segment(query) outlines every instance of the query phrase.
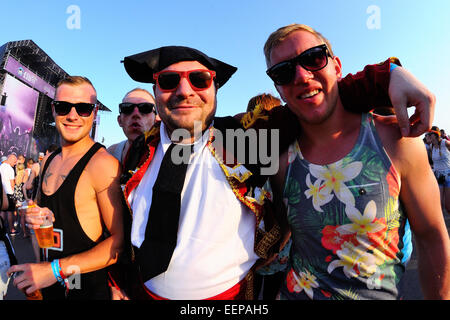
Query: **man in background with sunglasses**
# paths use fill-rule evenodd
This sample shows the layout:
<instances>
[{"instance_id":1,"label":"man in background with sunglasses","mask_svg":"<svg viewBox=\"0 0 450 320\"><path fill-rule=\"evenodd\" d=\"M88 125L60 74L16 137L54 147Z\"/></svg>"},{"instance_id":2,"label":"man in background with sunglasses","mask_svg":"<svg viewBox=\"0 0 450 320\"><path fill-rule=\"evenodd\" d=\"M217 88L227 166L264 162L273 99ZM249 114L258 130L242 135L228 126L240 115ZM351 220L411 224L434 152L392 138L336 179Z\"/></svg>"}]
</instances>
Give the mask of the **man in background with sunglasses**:
<instances>
[{"instance_id":1,"label":"man in background with sunglasses","mask_svg":"<svg viewBox=\"0 0 450 320\"><path fill-rule=\"evenodd\" d=\"M156 114L155 101L153 95L145 89L137 88L127 93L119 106L119 113L117 120L127 139L116 144L111 145L107 150L122 163L133 141L140 135L149 130L153 125L156 119Z\"/></svg>"},{"instance_id":2,"label":"man in background with sunglasses","mask_svg":"<svg viewBox=\"0 0 450 320\"><path fill-rule=\"evenodd\" d=\"M95 88L87 78L76 76L71 76L60 81L56 88L55 101L51 104L57 130L60 136L60 148L45 157L42 162L40 175L42 179L38 190L36 207L28 207L26 214L26 222L34 229L39 228L43 221L39 212L51 211L54 217L53 228L54 246L41 252L42 263L13 266L8 272L24 272L15 278L14 283L18 288L29 293L41 288L44 299L55 300L67 299L82 300L103 300L110 299L111 292L108 283L107 267L116 262L123 245L123 222L122 218L123 204L119 180L121 172L119 162L105 150L103 146L92 139L90 134L97 111L97 96ZM67 281L73 274L75 283Z\"/></svg>"},{"instance_id":3,"label":"man in background with sunglasses","mask_svg":"<svg viewBox=\"0 0 450 320\"><path fill-rule=\"evenodd\" d=\"M270 35L264 47L268 69L267 73L275 83L275 87L302 128L299 137L280 158L280 170L272 182L274 189L286 200L288 221L292 235L292 244L288 269L280 294L282 299L399 299L398 284L405 270L403 249L406 244L403 240L407 218L414 232L419 255L419 272L425 298L446 299L450 298L450 241L439 205L439 193L420 138L402 138L398 124L392 117L377 116L370 113L356 114L346 110L339 95L338 82L342 75L341 61L333 54L330 43L319 33L308 26L294 24L279 29ZM400 71L400 67L391 72Z\"/></svg>"}]
</instances>

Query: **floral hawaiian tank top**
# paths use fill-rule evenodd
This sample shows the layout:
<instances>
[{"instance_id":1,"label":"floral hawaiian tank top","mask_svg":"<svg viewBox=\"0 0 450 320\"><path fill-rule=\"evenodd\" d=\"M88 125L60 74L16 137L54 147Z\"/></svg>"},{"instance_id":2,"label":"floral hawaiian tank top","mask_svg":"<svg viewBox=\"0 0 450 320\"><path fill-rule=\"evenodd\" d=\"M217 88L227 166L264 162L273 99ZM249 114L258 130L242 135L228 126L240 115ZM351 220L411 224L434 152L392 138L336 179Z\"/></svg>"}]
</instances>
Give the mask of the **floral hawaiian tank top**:
<instances>
[{"instance_id":1,"label":"floral hawaiian tank top","mask_svg":"<svg viewBox=\"0 0 450 320\"><path fill-rule=\"evenodd\" d=\"M399 200L400 178L384 149L374 126L373 114L363 114L360 132L356 143L350 153L337 162L327 165L315 165L304 159L296 141L289 150L289 161L284 192L284 200L288 208L287 217L292 230L292 244L286 277L280 292L280 299L396 299L398 295L397 285L406 267L402 263L406 219L405 213ZM406 228L409 233L409 225Z\"/></svg>"}]
</instances>

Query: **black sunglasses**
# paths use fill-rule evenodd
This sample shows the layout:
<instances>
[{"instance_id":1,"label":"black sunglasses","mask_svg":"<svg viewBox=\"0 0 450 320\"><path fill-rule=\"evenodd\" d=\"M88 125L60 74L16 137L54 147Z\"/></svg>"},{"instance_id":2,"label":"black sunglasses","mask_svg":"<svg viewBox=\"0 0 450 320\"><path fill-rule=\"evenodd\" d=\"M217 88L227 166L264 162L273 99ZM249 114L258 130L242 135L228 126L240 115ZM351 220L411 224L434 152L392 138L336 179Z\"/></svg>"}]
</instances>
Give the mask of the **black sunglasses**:
<instances>
[{"instance_id":1,"label":"black sunglasses","mask_svg":"<svg viewBox=\"0 0 450 320\"><path fill-rule=\"evenodd\" d=\"M75 108L78 115L82 117L89 117L96 106L96 104L86 103L72 103L64 101L54 101L51 103L54 109L56 114L59 116L63 116L68 115L72 108Z\"/></svg>"},{"instance_id":2,"label":"black sunglasses","mask_svg":"<svg viewBox=\"0 0 450 320\"><path fill-rule=\"evenodd\" d=\"M326 45L327 44L323 44L306 50L299 55L289 60L283 61L273 66L266 71L267 75L273 80L275 84L280 85L286 85L293 81L295 77L296 71L296 66L299 64L305 69L309 71L318 71L322 69L327 66L328 62L328 57L332 57Z\"/></svg>"},{"instance_id":3,"label":"black sunglasses","mask_svg":"<svg viewBox=\"0 0 450 320\"><path fill-rule=\"evenodd\" d=\"M140 103L136 104L132 103L128 103L124 102L126 103L120 103L119 106L119 112L122 114L129 115L134 111L135 107L137 107L140 113L143 114L148 114L154 111L155 104L151 103Z\"/></svg>"}]
</instances>

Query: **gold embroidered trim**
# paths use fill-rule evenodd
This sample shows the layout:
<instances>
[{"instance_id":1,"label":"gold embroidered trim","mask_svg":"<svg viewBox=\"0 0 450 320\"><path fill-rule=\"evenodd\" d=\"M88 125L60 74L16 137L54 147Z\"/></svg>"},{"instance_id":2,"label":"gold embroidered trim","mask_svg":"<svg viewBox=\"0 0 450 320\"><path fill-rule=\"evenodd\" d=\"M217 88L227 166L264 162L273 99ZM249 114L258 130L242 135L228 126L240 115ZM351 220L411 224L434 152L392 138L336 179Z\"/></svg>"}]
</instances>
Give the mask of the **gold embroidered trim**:
<instances>
[{"instance_id":1,"label":"gold embroidered trim","mask_svg":"<svg viewBox=\"0 0 450 320\"><path fill-rule=\"evenodd\" d=\"M232 168L223 164L222 170L223 169L227 177L233 177L237 180L242 183L249 178L252 174L252 173L241 164L236 165Z\"/></svg>"},{"instance_id":2,"label":"gold embroidered trim","mask_svg":"<svg viewBox=\"0 0 450 320\"><path fill-rule=\"evenodd\" d=\"M155 136L159 134L160 126L156 125L157 126L153 126L150 130L145 132L144 134L145 136L145 140L146 140L151 136Z\"/></svg>"},{"instance_id":3,"label":"gold embroidered trim","mask_svg":"<svg viewBox=\"0 0 450 320\"><path fill-rule=\"evenodd\" d=\"M269 117L267 115L263 115L265 114L265 110L260 103L256 105L254 110L246 113L242 118L241 121L242 126L243 124L244 129L247 129L253 125L258 119L262 119L266 121L267 121Z\"/></svg>"},{"instance_id":4,"label":"gold embroidered trim","mask_svg":"<svg viewBox=\"0 0 450 320\"><path fill-rule=\"evenodd\" d=\"M256 207L255 204L250 201L239 192L239 186L234 177L230 175L227 168L230 167L225 166L222 160L216 153L215 149L212 145L213 137L213 126L210 129L210 136L207 143L207 146L211 153L217 161L219 165L223 171L230 186L233 192L238 199L239 200L249 207L252 212L254 212L257 218L257 224L258 226L261 218L261 209ZM248 171L250 174L251 175L251 171Z\"/></svg>"},{"instance_id":5,"label":"gold embroidered trim","mask_svg":"<svg viewBox=\"0 0 450 320\"><path fill-rule=\"evenodd\" d=\"M278 225L274 225L274 226L270 231L266 232L265 232L260 229L258 229L258 233L261 237L259 241L255 242L255 253L260 257L266 260L269 256L269 252L271 248L275 245L280 238L281 237L280 228Z\"/></svg>"},{"instance_id":6,"label":"gold embroidered trim","mask_svg":"<svg viewBox=\"0 0 450 320\"><path fill-rule=\"evenodd\" d=\"M255 300L254 293L254 268L252 267L245 277L246 285L244 297L245 300Z\"/></svg>"},{"instance_id":7,"label":"gold embroidered trim","mask_svg":"<svg viewBox=\"0 0 450 320\"><path fill-rule=\"evenodd\" d=\"M255 197L247 196L246 197L247 199L252 202L256 202L258 204L262 206L264 203L265 199L270 199L270 193L261 188L256 187L253 192L254 196Z\"/></svg>"}]
</instances>

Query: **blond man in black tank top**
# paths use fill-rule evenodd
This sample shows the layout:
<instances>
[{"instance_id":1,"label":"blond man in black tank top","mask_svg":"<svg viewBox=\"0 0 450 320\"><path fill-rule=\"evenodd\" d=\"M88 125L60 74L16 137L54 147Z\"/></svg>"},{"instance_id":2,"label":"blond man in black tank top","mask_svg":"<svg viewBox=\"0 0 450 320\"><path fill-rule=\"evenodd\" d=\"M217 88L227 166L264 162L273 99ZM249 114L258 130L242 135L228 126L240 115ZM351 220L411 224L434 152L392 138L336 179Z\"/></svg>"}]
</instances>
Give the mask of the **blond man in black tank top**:
<instances>
[{"instance_id":1,"label":"blond man in black tank top","mask_svg":"<svg viewBox=\"0 0 450 320\"><path fill-rule=\"evenodd\" d=\"M49 287L62 287L58 284L51 264L52 260L59 259L59 265L64 276L70 277L74 270L79 270L82 277L89 273L97 272L116 262L123 243L121 190L119 185L120 169L118 161L89 136L97 111L97 97L95 89L88 79L81 77L69 77L58 84L52 110L57 130L60 135L61 149L44 158L41 167L42 181L38 193L37 202L41 207L27 209L27 221L33 229L39 227L41 220L38 216L39 211L54 211L54 230L60 233L53 236L60 237L59 248L47 250L49 261L37 264L25 264L12 267L9 272L25 271L22 275L16 277L14 284L20 289L30 293L38 289ZM96 289L91 288L79 296L76 290L68 290L67 298L92 298L107 299L109 294L101 296L91 296ZM56 195L60 189L73 187L73 195ZM72 186L64 181L73 175L74 167L80 172L75 178ZM48 295L49 299L61 299L60 291L56 290ZM66 196L73 198L72 203L62 203ZM83 241L88 244L87 249L77 248ZM82 290L86 291L88 284L82 283ZM102 279L99 283L103 286L106 280ZM80 233L77 238L76 230ZM102 276L107 276L105 271ZM107 292L102 288L101 292ZM44 300L46 296L44 288Z\"/></svg>"}]
</instances>

